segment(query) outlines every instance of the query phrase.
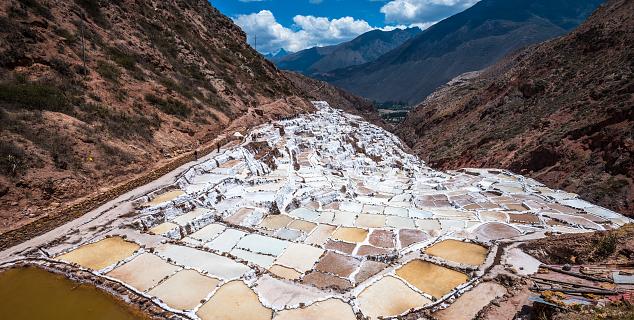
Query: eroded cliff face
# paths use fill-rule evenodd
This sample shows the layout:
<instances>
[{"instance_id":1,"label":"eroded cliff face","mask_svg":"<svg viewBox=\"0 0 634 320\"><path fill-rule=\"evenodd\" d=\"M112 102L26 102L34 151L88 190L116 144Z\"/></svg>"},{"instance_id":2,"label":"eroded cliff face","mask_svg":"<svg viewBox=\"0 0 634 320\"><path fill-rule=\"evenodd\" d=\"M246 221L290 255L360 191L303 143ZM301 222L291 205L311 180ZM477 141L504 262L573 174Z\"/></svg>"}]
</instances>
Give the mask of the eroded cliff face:
<instances>
[{"instance_id":1,"label":"eroded cliff face","mask_svg":"<svg viewBox=\"0 0 634 320\"><path fill-rule=\"evenodd\" d=\"M0 231L20 225L66 205L81 196L98 191L147 171L185 151L189 151L214 139L224 131L243 130L261 122L312 110L313 106L301 97L302 93L269 62L247 45L245 33L204 0L135 1L131 0L106 1L88 0L64 1L41 0L19 1L3 1L0 11Z\"/></svg>"},{"instance_id":2,"label":"eroded cliff face","mask_svg":"<svg viewBox=\"0 0 634 320\"><path fill-rule=\"evenodd\" d=\"M537 178L550 186L578 193L588 200L629 215L634 215L634 162L632 158L634 153L634 47L634 1L609 1L601 7L582 25L569 35L529 48L500 62L478 74L463 75L437 91L412 111L397 132L420 156L442 169L467 166L502 167Z\"/></svg>"}]
</instances>

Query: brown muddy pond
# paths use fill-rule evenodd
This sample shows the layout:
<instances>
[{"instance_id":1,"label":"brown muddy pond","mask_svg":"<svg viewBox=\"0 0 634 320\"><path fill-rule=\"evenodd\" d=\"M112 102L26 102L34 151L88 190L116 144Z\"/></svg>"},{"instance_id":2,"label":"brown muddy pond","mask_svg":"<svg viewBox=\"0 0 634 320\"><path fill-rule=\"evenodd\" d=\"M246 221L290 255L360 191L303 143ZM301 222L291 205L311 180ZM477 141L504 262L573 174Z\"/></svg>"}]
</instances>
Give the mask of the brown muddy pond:
<instances>
[{"instance_id":1,"label":"brown muddy pond","mask_svg":"<svg viewBox=\"0 0 634 320\"><path fill-rule=\"evenodd\" d=\"M67 320L83 320L87 319L96 320L127 320L148 319L148 317L105 292L87 284L79 284L64 277L35 267L28 267L24 268L15 268L0 272L0 319L33 320L45 319L50 320L62 319Z\"/></svg>"}]
</instances>

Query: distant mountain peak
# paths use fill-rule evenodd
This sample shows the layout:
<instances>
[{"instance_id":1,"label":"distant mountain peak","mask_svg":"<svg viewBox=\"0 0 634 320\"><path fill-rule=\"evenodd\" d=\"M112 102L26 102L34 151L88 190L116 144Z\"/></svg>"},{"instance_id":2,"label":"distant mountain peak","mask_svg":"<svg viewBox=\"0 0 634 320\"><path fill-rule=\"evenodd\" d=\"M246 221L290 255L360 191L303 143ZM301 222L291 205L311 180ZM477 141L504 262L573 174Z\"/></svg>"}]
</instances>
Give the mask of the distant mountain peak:
<instances>
[{"instance_id":1,"label":"distant mountain peak","mask_svg":"<svg viewBox=\"0 0 634 320\"><path fill-rule=\"evenodd\" d=\"M308 75L322 74L337 69L365 63L372 61L387 52L397 47L422 31L418 27L402 29L396 29L389 31L378 30L378 29L367 32L349 41L336 45L320 47L314 47L307 49L281 57L272 59L277 64L279 68L298 72Z\"/></svg>"},{"instance_id":2,"label":"distant mountain peak","mask_svg":"<svg viewBox=\"0 0 634 320\"><path fill-rule=\"evenodd\" d=\"M278 60L283 58L290 54L294 53L292 52L286 51L284 48L280 48L279 50L274 53L268 53L263 56L273 62L279 61Z\"/></svg>"},{"instance_id":3,"label":"distant mountain peak","mask_svg":"<svg viewBox=\"0 0 634 320\"><path fill-rule=\"evenodd\" d=\"M412 105L418 103L437 88L453 78L465 72L480 70L494 63L504 56L525 46L537 43L565 34L585 20L604 0L532 0L528 1L482 0L467 10L445 19L419 33L415 37L371 62L361 65L331 70L327 73L322 73L320 78L357 94L376 101L406 101Z\"/></svg>"}]
</instances>

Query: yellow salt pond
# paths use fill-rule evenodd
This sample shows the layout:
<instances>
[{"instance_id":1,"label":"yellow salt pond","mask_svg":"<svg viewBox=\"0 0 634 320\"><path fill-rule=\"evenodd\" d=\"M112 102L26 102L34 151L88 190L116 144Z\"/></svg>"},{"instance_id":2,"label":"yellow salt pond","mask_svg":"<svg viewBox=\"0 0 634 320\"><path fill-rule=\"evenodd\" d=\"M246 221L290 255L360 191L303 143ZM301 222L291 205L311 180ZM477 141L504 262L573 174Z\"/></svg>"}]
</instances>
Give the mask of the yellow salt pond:
<instances>
[{"instance_id":1,"label":"yellow salt pond","mask_svg":"<svg viewBox=\"0 0 634 320\"><path fill-rule=\"evenodd\" d=\"M134 243L127 241L120 237L109 237L94 243L93 243L82 246L70 252L57 257L58 260L74 263L76 263L83 267L95 270L99 270L112 265L132 255L132 254L141 247Z\"/></svg>"},{"instance_id":2,"label":"yellow salt pond","mask_svg":"<svg viewBox=\"0 0 634 320\"><path fill-rule=\"evenodd\" d=\"M487 248L480 245L454 240L446 240L433 245L425 250L427 254L439 257L451 261L476 266L480 265L485 261L488 250Z\"/></svg>"},{"instance_id":3,"label":"yellow salt pond","mask_svg":"<svg viewBox=\"0 0 634 320\"><path fill-rule=\"evenodd\" d=\"M147 203L147 205L152 206L160 204L165 202L170 201L184 194L185 194L185 192L181 190L173 190L167 192L160 195L159 195Z\"/></svg>"},{"instance_id":4,"label":"yellow salt pond","mask_svg":"<svg viewBox=\"0 0 634 320\"><path fill-rule=\"evenodd\" d=\"M368 231L364 229L347 227L340 227L332 234L332 238L339 240L355 243L363 242L366 238L368 234Z\"/></svg>"},{"instance_id":5,"label":"yellow salt pond","mask_svg":"<svg viewBox=\"0 0 634 320\"><path fill-rule=\"evenodd\" d=\"M396 270L396 275L405 280L423 292L431 295L436 298L440 298L452 291L455 287L468 281L468 277L466 274L425 261L419 260L413 260Z\"/></svg>"},{"instance_id":6,"label":"yellow salt pond","mask_svg":"<svg viewBox=\"0 0 634 320\"><path fill-rule=\"evenodd\" d=\"M168 232L177 228L178 228L178 225L170 222L166 222L158 225L148 230L151 234L160 235L164 234Z\"/></svg>"},{"instance_id":7,"label":"yellow salt pond","mask_svg":"<svg viewBox=\"0 0 634 320\"><path fill-rule=\"evenodd\" d=\"M318 225L314 223L301 220L293 220L288 226L288 228L297 230L302 231L306 233L309 233Z\"/></svg>"},{"instance_id":8,"label":"yellow salt pond","mask_svg":"<svg viewBox=\"0 0 634 320\"><path fill-rule=\"evenodd\" d=\"M420 294L413 290L402 281L392 276L386 276L362 291L357 298L358 303L362 313L372 319L376 319L380 317L386 317L399 315L404 313L413 308L420 308L432 302Z\"/></svg>"},{"instance_id":9,"label":"yellow salt pond","mask_svg":"<svg viewBox=\"0 0 634 320\"><path fill-rule=\"evenodd\" d=\"M218 290L196 313L202 320L242 320L246 319L253 320L270 320L272 316L272 311L261 304L256 293L247 286L241 281L232 281L222 286Z\"/></svg>"},{"instance_id":10,"label":"yellow salt pond","mask_svg":"<svg viewBox=\"0 0 634 320\"><path fill-rule=\"evenodd\" d=\"M441 320L469 320L487 305L494 299L502 296L507 293L506 287L493 282L485 282L476 286L475 288L461 296L453 303L448 308L438 311L433 314L436 319Z\"/></svg>"},{"instance_id":11,"label":"yellow salt pond","mask_svg":"<svg viewBox=\"0 0 634 320\"><path fill-rule=\"evenodd\" d=\"M11 319L82 320L88 319L95 320L133 320L150 318L137 309L127 304L123 301L93 286L74 282L61 275L55 274L35 267L9 269L0 273L0 319Z\"/></svg>"}]
</instances>

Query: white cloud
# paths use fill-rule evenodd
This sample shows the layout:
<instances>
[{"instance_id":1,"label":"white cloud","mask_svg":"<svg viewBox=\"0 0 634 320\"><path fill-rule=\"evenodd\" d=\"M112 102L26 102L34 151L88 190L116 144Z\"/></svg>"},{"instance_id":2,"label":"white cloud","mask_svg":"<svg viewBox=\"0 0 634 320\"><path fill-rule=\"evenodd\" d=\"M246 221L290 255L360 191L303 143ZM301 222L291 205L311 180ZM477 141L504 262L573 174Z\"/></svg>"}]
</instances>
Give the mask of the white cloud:
<instances>
[{"instance_id":1,"label":"white cloud","mask_svg":"<svg viewBox=\"0 0 634 320\"><path fill-rule=\"evenodd\" d=\"M283 47L288 50L292 47L296 47L299 43L297 35L291 30L283 26L277 22L271 11L265 10L259 11L261 12L245 15L239 15L234 19L235 23L241 27L247 34L249 38L249 43L253 44L253 36L257 35L259 45L258 49L263 52L272 52L277 48Z\"/></svg>"},{"instance_id":2,"label":"white cloud","mask_svg":"<svg viewBox=\"0 0 634 320\"><path fill-rule=\"evenodd\" d=\"M384 31L392 31L396 29L405 29L414 27L418 27L419 29L424 30L426 29L437 22L438 21L431 21L433 22L418 23L414 23L407 25L401 25L403 24L397 25L388 25L377 29Z\"/></svg>"},{"instance_id":3,"label":"white cloud","mask_svg":"<svg viewBox=\"0 0 634 320\"><path fill-rule=\"evenodd\" d=\"M383 6L380 11L385 15L386 21L393 23L406 24L429 24L464 10L475 4L479 0L392 0Z\"/></svg>"},{"instance_id":4,"label":"white cloud","mask_svg":"<svg viewBox=\"0 0 634 320\"><path fill-rule=\"evenodd\" d=\"M365 20L356 20L351 17L345 17L338 19L334 19L330 20L324 17L304 16L298 15L293 18L295 25L316 39L328 41L332 39L333 40L350 39L373 29Z\"/></svg>"},{"instance_id":5,"label":"white cloud","mask_svg":"<svg viewBox=\"0 0 634 320\"><path fill-rule=\"evenodd\" d=\"M233 20L249 35L249 43L254 44L254 37L257 35L258 50L266 53L271 52L275 52L281 48L290 51L297 51L314 46L320 46L334 44L349 40L361 34L374 29L365 20L358 20L351 17L345 17L337 19L330 19L323 17L308 16L298 15L293 18L294 24L291 29L286 27L277 22L272 12L268 10L259 11L261 12L245 15L239 15Z\"/></svg>"}]
</instances>

